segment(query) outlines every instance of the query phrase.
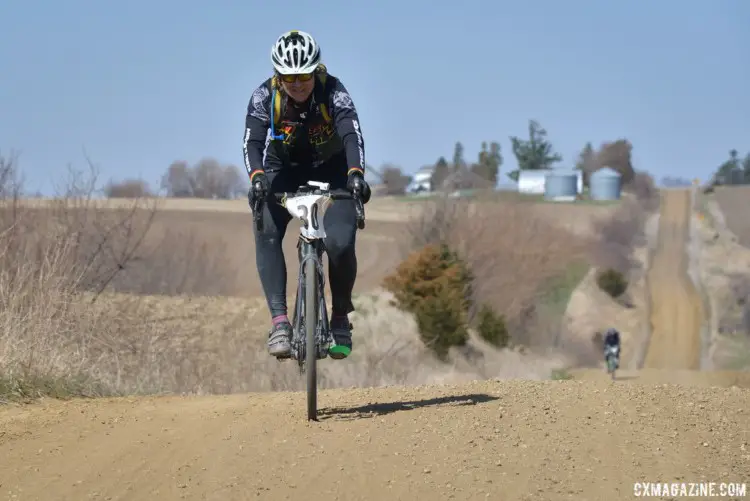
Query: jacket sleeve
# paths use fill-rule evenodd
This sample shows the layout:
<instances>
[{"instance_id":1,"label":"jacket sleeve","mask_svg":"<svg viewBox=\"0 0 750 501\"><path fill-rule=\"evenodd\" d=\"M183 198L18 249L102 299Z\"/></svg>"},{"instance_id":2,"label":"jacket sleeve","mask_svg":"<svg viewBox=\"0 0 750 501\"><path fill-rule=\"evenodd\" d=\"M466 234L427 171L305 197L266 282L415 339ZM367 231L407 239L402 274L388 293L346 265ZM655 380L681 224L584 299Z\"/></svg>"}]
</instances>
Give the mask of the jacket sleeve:
<instances>
[{"instance_id":1,"label":"jacket sleeve","mask_svg":"<svg viewBox=\"0 0 750 501\"><path fill-rule=\"evenodd\" d=\"M365 169L365 153L364 142L357 112L352 99L350 95L342 83L336 78L329 104L337 133L341 138L344 145L346 157L349 169L348 172L359 171L364 175Z\"/></svg>"},{"instance_id":2,"label":"jacket sleeve","mask_svg":"<svg viewBox=\"0 0 750 501\"><path fill-rule=\"evenodd\" d=\"M263 160L270 123L271 92L265 83L255 89L250 99L247 109L245 129L243 145L243 153L244 163L251 182L255 174L263 172Z\"/></svg>"}]
</instances>

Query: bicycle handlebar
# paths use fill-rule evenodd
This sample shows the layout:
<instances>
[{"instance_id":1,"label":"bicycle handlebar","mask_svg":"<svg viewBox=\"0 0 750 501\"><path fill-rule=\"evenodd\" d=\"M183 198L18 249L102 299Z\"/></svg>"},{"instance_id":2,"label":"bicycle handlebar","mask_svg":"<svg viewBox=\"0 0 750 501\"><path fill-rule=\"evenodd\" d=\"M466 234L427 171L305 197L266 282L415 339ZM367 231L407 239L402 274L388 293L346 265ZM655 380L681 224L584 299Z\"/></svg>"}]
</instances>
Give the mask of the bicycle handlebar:
<instances>
[{"instance_id":1,"label":"bicycle handlebar","mask_svg":"<svg viewBox=\"0 0 750 501\"><path fill-rule=\"evenodd\" d=\"M293 197L307 195L327 195L334 199L355 199L356 195L348 190L344 189L336 189L323 191L319 189L313 190L300 190L293 192L276 192L272 194L278 201L286 197Z\"/></svg>"},{"instance_id":2,"label":"bicycle handlebar","mask_svg":"<svg viewBox=\"0 0 750 501\"><path fill-rule=\"evenodd\" d=\"M286 197L288 198L305 195L324 195L329 196L335 200L354 200L357 219L357 227L364 230L365 224L365 218L364 205L361 198L361 194L357 191L353 192L345 189L321 190L316 188L314 189L301 189L294 192L274 192L271 196L278 201L282 200ZM263 227L262 211L264 200L262 198L255 201L254 207L252 207L255 225L258 231L262 231Z\"/></svg>"}]
</instances>

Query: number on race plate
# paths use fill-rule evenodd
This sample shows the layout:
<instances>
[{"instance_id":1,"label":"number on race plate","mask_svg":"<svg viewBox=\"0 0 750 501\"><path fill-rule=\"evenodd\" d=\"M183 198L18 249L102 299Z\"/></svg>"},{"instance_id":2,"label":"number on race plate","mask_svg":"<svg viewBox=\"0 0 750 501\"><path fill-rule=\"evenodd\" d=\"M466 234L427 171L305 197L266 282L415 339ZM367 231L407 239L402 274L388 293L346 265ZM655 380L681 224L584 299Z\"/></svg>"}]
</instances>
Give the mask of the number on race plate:
<instances>
[{"instance_id":1,"label":"number on race plate","mask_svg":"<svg viewBox=\"0 0 750 501\"><path fill-rule=\"evenodd\" d=\"M319 230L318 211L318 207L317 203L312 205L311 214L312 223L312 227L315 231ZM301 211L301 216L300 218L302 221L305 229L308 229L308 225L309 225L307 216L308 214L308 210L307 206L303 205L299 205L297 209Z\"/></svg>"}]
</instances>

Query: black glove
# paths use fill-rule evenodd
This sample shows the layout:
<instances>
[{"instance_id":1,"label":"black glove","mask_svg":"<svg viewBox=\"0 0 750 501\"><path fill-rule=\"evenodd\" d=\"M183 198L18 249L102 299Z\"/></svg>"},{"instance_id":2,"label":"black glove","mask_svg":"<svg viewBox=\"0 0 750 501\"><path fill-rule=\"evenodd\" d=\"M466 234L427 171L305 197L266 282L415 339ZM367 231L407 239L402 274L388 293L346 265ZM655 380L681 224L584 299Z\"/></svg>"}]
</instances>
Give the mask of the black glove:
<instances>
[{"instance_id":1,"label":"black glove","mask_svg":"<svg viewBox=\"0 0 750 501\"><path fill-rule=\"evenodd\" d=\"M369 184L364 180L364 176L358 171L353 171L348 176L347 185L347 189L353 192L355 191L359 191L363 204L367 204L370 199L371 195L371 190Z\"/></svg>"},{"instance_id":2,"label":"black glove","mask_svg":"<svg viewBox=\"0 0 750 501\"><path fill-rule=\"evenodd\" d=\"M248 201L251 208L254 208L256 201L265 199L265 198L269 190L269 184L267 176L263 173L253 173L251 184L248 194Z\"/></svg>"}]
</instances>

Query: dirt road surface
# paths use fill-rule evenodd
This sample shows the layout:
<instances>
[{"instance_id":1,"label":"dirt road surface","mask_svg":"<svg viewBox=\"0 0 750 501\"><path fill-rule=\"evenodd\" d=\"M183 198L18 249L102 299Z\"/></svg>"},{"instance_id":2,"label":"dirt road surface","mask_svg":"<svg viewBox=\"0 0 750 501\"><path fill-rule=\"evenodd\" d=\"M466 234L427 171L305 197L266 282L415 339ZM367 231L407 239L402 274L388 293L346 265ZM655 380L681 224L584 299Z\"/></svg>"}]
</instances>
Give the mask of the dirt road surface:
<instances>
[{"instance_id":1,"label":"dirt road surface","mask_svg":"<svg viewBox=\"0 0 750 501\"><path fill-rule=\"evenodd\" d=\"M0 499L17 501L52 500L343 500L609 500L634 499L634 482L750 482L750 393L742 379L703 379L698 371L685 374L670 370L669 353L676 361L670 367L689 368L694 364L693 337L696 318L680 319L693 299L685 284L676 278L685 233L679 223L686 209L683 196L665 196L662 254L654 273L655 300L667 303L654 315L655 327L649 365L668 369L639 371L626 385L608 381L601 371L586 380L548 381L486 381L454 386L333 390L320 392L321 421L306 423L304 393L271 393L225 396L131 398L60 402L0 407Z\"/></svg>"},{"instance_id":2,"label":"dirt road surface","mask_svg":"<svg viewBox=\"0 0 750 501\"><path fill-rule=\"evenodd\" d=\"M268 394L215 397L126 399L48 404L21 410L5 411L0 418L0 498L24 500L181 500L305 499L310 500L450 499L577 500L632 499L635 481L741 481L750 469L747 429L750 395L746 390L631 385L573 381L513 382L479 382L457 387L394 388L375 390L336 390L322 393L323 415L319 423L306 424L303 394Z\"/></svg>"},{"instance_id":3,"label":"dirt road surface","mask_svg":"<svg viewBox=\"0 0 750 501\"><path fill-rule=\"evenodd\" d=\"M701 348L700 332L703 320L703 308L701 299L687 273L688 254L687 249L690 225L691 203L690 190L664 190L662 194L658 245L647 277L651 298L651 337L644 363L644 368L671 369L691 369L696 370L700 368Z\"/></svg>"},{"instance_id":4,"label":"dirt road surface","mask_svg":"<svg viewBox=\"0 0 750 501\"><path fill-rule=\"evenodd\" d=\"M732 371L704 371L680 370L640 369L642 370L621 370L616 373L617 382L654 385L667 384L674 384L695 387L736 387L750 390L750 372ZM574 369L570 373L576 380L607 381L610 377L603 369Z\"/></svg>"}]
</instances>

